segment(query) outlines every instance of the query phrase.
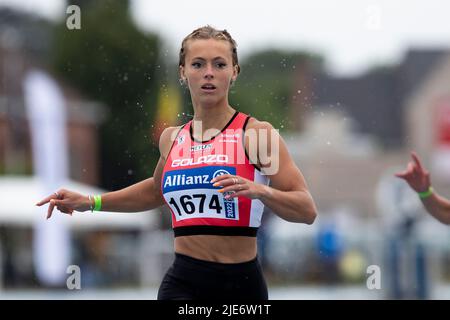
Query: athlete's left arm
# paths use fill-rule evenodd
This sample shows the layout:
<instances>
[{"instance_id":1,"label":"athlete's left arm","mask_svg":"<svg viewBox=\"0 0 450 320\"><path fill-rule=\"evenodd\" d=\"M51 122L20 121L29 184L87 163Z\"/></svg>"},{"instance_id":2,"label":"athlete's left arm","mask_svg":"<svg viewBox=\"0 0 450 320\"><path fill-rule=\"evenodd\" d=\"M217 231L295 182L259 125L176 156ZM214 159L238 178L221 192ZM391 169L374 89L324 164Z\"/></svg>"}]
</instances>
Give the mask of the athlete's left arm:
<instances>
[{"instance_id":1,"label":"athlete's left arm","mask_svg":"<svg viewBox=\"0 0 450 320\"><path fill-rule=\"evenodd\" d=\"M276 214L285 220L293 222L312 224L317 216L317 210L313 199L309 191L303 175L293 160L283 139L270 123L266 122L259 122L258 128L263 129L263 134L267 134L267 146L262 143L258 143L258 159L263 172L265 172L271 181L270 186L262 185L257 189L259 192L257 197Z\"/></svg>"},{"instance_id":2,"label":"athlete's left arm","mask_svg":"<svg viewBox=\"0 0 450 320\"><path fill-rule=\"evenodd\" d=\"M276 214L285 220L293 222L312 224L317 216L317 210L304 178L301 172L294 162L289 153L283 139L270 123L266 122L262 122L253 118L249 122L246 131L246 141L245 146L251 162L258 164L262 172L271 179L271 185L269 186L251 181L242 177L238 177L227 174L219 176L213 179L214 186L220 186L224 187L218 192L224 192L233 191L232 195L226 196L233 198L243 196L253 199L259 199Z\"/></svg>"}]
</instances>

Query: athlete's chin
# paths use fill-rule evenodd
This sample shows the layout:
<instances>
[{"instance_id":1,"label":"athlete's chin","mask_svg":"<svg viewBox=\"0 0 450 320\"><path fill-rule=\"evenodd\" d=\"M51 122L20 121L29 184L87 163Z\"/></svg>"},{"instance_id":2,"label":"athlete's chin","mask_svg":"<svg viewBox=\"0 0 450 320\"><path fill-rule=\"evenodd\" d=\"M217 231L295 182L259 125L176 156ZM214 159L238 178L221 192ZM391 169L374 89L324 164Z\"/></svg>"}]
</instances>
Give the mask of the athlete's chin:
<instances>
[{"instance_id":1,"label":"athlete's chin","mask_svg":"<svg viewBox=\"0 0 450 320\"><path fill-rule=\"evenodd\" d=\"M199 101L201 106L206 107L212 107L216 105L220 102L221 99L219 97L215 96L204 96L199 99Z\"/></svg>"}]
</instances>

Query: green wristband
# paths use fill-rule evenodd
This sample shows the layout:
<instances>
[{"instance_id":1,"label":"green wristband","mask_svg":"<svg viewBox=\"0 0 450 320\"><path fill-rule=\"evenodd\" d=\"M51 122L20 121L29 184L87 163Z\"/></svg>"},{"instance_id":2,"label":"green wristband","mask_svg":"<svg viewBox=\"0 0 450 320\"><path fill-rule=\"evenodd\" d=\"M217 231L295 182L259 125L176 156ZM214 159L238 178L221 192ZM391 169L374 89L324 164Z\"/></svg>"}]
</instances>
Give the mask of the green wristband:
<instances>
[{"instance_id":1,"label":"green wristband","mask_svg":"<svg viewBox=\"0 0 450 320\"><path fill-rule=\"evenodd\" d=\"M94 203L95 203L94 207L94 211L100 211L101 209L102 204L101 195L95 195L94 198Z\"/></svg>"},{"instance_id":2,"label":"green wristband","mask_svg":"<svg viewBox=\"0 0 450 320\"><path fill-rule=\"evenodd\" d=\"M418 192L419 197L422 199L428 198L428 197L432 195L433 191L433 188L430 186L427 191L422 192Z\"/></svg>"}]
</instances>

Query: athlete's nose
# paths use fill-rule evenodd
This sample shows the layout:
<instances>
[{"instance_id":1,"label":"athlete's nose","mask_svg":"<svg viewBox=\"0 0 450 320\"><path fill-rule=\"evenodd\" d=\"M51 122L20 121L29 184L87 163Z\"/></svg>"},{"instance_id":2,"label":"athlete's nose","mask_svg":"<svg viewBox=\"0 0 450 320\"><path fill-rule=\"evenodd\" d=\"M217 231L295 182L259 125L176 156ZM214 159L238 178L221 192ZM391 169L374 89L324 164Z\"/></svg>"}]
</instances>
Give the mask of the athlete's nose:
<instances>
[{"instance_id":1,"label":"athlete's nose","mask_svg":"<svg viewBox=\"0 0 450 320\"><path fill-rule=\"evenodd\" d=\"M204 77L206 79L210 79L214 78L214 74L212 65L208 64L206 66Z\"/></svg>"}]
</instances>

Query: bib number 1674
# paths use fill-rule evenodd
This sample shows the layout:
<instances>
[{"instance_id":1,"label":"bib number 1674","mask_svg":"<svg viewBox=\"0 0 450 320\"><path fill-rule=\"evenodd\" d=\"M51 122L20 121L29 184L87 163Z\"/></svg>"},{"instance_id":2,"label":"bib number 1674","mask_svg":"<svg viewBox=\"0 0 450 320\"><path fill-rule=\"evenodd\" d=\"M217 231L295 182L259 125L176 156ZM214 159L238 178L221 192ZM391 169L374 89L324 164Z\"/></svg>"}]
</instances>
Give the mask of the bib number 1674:
<instances>
[{"instance_id":1,"label":"bib number 1674","mask_svg":"<svg viewBox=\"0 0 450 320\"><path fill-rule=\"evenodd\" d=\"M205 212L205 204L206 202L206 207L208 211L213 211L215 210L217 214L220 214L223 208L220 203L218 194L211 195L210 199L206 199L208 198L206 194L194 194L190 195L184 195L180 197L179 204L174 198L170 198L169 204L171 204L176 211L179 216L182 216L183 213L190 214L197 212L201 214ZM198 201L192 201L195 199L201 199ZM196 203L198 203L198 207L196 207Z\"/></svg>"}]
</instances>

